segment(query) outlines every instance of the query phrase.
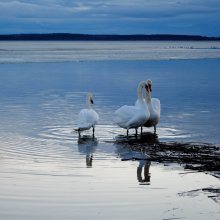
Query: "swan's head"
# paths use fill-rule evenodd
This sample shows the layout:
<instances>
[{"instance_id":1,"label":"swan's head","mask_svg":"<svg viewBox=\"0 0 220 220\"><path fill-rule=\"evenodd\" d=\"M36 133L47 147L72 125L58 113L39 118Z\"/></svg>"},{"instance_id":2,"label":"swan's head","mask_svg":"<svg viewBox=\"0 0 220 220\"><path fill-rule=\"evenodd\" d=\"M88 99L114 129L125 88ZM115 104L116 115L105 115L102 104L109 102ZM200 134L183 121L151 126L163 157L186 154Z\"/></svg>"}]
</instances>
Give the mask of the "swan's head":
<instances>
[{"instance_id":1,"label":"swan's head","mask_svg":"<svg viewBox=\"0 0 220 220\"><path fill-rule=\"evenodd\" d=\"M146 82L145 81L141 81L139 84L138 89L142 89L141 90L146 86Z\"/></svg>"},{"instance_id":2,"label":"swan's head","mask_svg":"<svg viewBox=\"0 0 220 220\"><path fill-rule=\"evenodd\" d=\"M146 84L146 82L144 81L142 81L140 82L138 87L140 87L144 88Z\"/></svg>"},{"instance_id":3,"label":"swan's head","mask_svg":"<svg viewBox=\"0 0 220 220\"><path fill-rule=\"evenodd\" d=\"M146 87L146 82L145 81L141 81L139 84L138 89L138 94L140 92L141 93L143 88Z\"/></svg>"},{"instance_id":4,"label":"swan's head","mask_svg":"<svg viewBox=\"0 0 220 220\"><path fill-rule=\"evenodd\" d=\"M86 96L89 97L90 102L93 104L93 95L90 93Z\"/></svg>"},{"instance_id":5,"label":"swan's head","mask_svg":"<svg viewBox=\"0 0 220 220\"><path fill-rule=\"evenodd\" d=\"M147 91L147 92L151 92L152 91L151 84L152 86L152 82L149 78L146 82L146 86L145 87Z\"/></svg>"}]
</instances>

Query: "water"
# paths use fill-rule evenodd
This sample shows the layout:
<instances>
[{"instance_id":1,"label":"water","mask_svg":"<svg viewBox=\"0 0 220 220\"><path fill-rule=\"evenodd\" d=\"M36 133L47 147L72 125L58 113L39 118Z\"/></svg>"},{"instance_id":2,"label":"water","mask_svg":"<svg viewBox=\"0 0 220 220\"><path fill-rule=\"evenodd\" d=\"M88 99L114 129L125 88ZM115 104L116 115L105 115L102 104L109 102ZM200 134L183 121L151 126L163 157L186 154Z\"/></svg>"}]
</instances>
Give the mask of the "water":
<instances>
[{"instance_id":1,"label":"water","mask_svg":"<svg viewBox=\"0 0 220 220\"><path fill-rule=\"evenodd\" d=\"M155 41L121 42L112 42L84 41L80 42L68 41L59 41L51 42L45 41L41 42L27 41L26 42L0 41L0 63L11 63L56 62L77 62L100 61L105 61L150 60L166 60L189 59L220 59L220 41L207 41L203 42L195 41Z\"/></svg>"},{"instance_id":2,"label":"water","mask_svg":"<svg viewBox=\"0 0 220 220\"><path fill-rule=\"evenodd\" d=\"M144 163L146 161L121 161L121 158L130 158L138 154L120 145L125 138L126 131L113 124L112 115L115 110L123 105L134 105L137 98L137 87L140 81L150 78L153 80L151 97L160 98L162 111L160 121L157 130L157 137L153 136L153 128L144 128L144 139L153 138L158 141L175 141L211 143L219 146L220 140L219 131L220 123L218 111L219 107L219 59L196 59L152 60L120 61L104 61L100 62L102 54L101 48L106 47L105 52L108 56L108 60L114 56L109 50L117 46L116 42L107 44L96 42L92 45L87 42L83 45L75 42L70 47L70 52L74 53L71 48L77 45L84 56L84 61L88 59L87 51L90 50L97 62L61 62L57 58L69 43L62 42L54 47L54 42L41 43L47 51L54 51L53 62L46 58L41 62L39 57L33 62L37 50L42 55L44 50L29 41L25 50L24 47L25 42L9 42L7 47L1 53L9 53L14 48L19 57L26 54L18 63L11 53L5 62L14 64L0 64L0 158L1 164L0 171L0 202L1 208L0 213L1 219L104 219L147 219L168 219L172 218L201 219L218 219L219 213L219 204L207 197L212 193L199 192L192 194L182 192L214 186L219 186L219 180L203 173L194 173L186 174L182 167L175 164ZM92 93L94 98L93 108L100 115L100 121L96 128L94 139L91 131L84 131L80 140L75 130L79 111L85 107L85 100L88 92ZM141 48L142 42L136 42L131 45L123 42L120 48L124 60L129 55L131 47L135 52L138 44ZM209 43L193 42L201 48L205 48ZM68 58L65 54L65 60L78 59L76 54ZM167 47L170 42L160 43L160 48ZM134 130L130 130L130 140L134 140ZM205 49L217 54L219 49ZM94 46L99 47L98 51L94 51ZM165 49L158 50L159 55ZM153 51L150 56L155 57ZM177 42L170 46L175 46ZM150 48L150 44L145 47Z\"/></svg>"}]
</instances>

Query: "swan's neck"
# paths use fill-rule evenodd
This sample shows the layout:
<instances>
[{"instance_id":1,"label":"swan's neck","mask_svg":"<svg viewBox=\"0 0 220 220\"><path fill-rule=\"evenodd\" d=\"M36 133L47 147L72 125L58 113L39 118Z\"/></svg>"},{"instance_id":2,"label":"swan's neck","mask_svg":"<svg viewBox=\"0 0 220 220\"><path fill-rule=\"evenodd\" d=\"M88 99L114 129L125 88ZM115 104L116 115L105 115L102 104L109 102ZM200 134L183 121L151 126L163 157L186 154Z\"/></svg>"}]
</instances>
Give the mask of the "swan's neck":
<instances>
[{"instance_id":1,"label":"swan's neck","mask_svg":"<svg viewBox=\"0 0 220 220\"><path fill-rule=\"evenodd\" d=\"M143 85L140 84L138 88L138 100L142 102L143 102Z\"/></svg>"},{"instance_id":2,"label":"swan's neck","mask_svg":"<svg viewBox=\"0 0 220 220\"><path fill-rule=\"evenodd\" d=\"M146 89L145 91L145 99L146 103L152 103L151 98L150 91L149 93Z\"/></svg>"},{"instance_id":3,"label":"swan's neck","mask_svg":"<svg viewBox=\"0 0 220 220\"><path fill-rule=\"evenodd\" d=\"M87 109L91 109L90 102L90 96L88 94L86 101L86 105Z\"/></svg>"},{"instance_id":4,"label":"swan's neck","mask_svg":"<svg viewBox=\"0 0 220 220\"><path fill-rule=\"evenodd\" d=\"M151 95L149 91L148 93L146 89L145 91L145 99L146 105L147 105L149 110L153 110L154 109L152 104Z\"/></svg>"}]
</instances>

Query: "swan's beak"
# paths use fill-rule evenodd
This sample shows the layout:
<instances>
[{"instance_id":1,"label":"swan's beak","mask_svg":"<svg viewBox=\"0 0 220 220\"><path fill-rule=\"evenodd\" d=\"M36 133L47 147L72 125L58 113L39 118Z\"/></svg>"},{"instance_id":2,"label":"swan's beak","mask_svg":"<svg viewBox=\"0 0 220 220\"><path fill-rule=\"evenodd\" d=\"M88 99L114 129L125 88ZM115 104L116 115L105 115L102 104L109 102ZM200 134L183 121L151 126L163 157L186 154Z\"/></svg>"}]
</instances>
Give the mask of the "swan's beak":
<instances>
[{"instance_id":1,"label":"swan's beak","mask_svg":"<svg viewBox=\"0 0 220 220\"><path fill-rule=\"evenodd\" d=\"M149 86L145 85L145 90L146 88L147 92L149 92L148 87Z\"/></svg>"},{"instance_id":2,"label":"swan's beak","mask_svg":"<svg viewBox=\"0 0 220 220\"><path fill-rule=\"evenodd\" d=\"M151 85L148 85L149 87L150 92L152 92L152 90Z\"/></svg>"},{"instance_id":3,"label":"swan's beak","mask_svg":"<svg viewBox=\"0 0 220 220\"><path fill-rule=\"evenodd\" d=\"M93 100L91 100L92 105L93 104Z\"/></svg>"}]
</instances>

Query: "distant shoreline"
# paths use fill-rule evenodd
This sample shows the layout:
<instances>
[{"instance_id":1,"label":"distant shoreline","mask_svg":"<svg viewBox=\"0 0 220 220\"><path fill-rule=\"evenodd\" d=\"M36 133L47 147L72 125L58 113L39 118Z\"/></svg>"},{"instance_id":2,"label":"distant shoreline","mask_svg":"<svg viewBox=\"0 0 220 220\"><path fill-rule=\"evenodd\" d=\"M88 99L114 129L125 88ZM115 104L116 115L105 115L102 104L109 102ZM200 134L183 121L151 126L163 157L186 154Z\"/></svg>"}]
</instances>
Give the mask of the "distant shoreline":
<instances>
[{"instance_id":1,"label":"distant shoreline","mask_svg":"<svg viewBox=\"0 0 220 220\"><path fill-rule=\"evenodd\" d=\"M156 35L99 35L81 34L59 33L53 33L49 34L10 34L0 35L0 41L219 41L220 37L211 37L192 35L164 35L160 34Z\"/></svg>"}]
</instances>

